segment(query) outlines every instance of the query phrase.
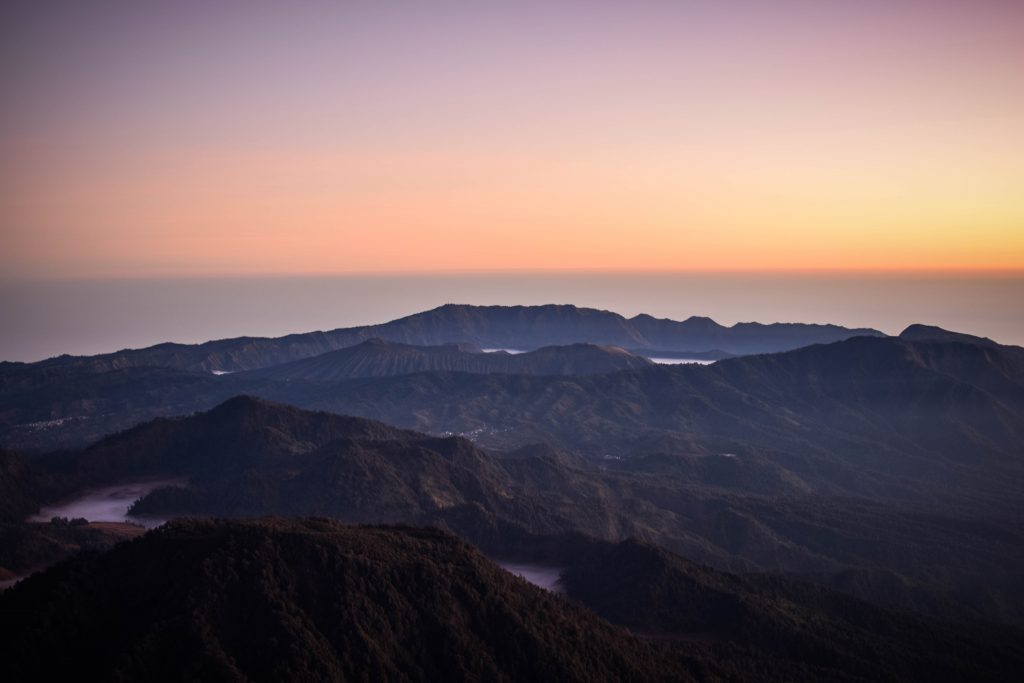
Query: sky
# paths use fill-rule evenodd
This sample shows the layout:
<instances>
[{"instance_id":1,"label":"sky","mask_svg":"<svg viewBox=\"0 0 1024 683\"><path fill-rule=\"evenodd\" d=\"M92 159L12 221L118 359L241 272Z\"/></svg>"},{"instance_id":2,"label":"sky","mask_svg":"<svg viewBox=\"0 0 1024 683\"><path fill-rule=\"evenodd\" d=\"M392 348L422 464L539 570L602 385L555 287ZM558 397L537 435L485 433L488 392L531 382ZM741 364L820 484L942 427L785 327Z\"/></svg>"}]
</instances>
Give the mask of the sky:
<instances>
[{"instance_id":1,"label":"sky","mask_svg":"<svg viewBox=\"0 0 1024 683\"><path fill-rule=\"evenodd\" d=\"M1024 2L999 0L624 2L287 2L6 0L0 13L0 269L9 278L46 279L403 272L574 270L673 271L1024 270Z\"/></svg>"}]
</instances>

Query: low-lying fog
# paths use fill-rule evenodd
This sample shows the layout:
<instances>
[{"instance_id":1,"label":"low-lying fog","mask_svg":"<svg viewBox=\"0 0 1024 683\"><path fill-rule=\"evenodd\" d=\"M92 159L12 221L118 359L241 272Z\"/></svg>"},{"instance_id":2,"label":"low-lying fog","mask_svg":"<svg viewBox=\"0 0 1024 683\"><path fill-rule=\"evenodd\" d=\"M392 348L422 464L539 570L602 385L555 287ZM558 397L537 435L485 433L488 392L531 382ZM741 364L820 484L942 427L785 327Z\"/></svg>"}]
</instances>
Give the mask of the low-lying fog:
<instances>
[{"instance_id":1,"label":"low-lying fog","mask_svg":"<svg viewBox=\"0 0 1024 683\"><path fill-rule=\"evenodd\" d=\"M649 360L655 363L662 364L691 364L708 365L714 363L714 360L700 359L674 358L666 358L650 357Z\"/></svg>"},{"instance_id":2,"label":"low-lying fog","mask_svg":"<svg viewBox=\"0 0 1024 683\"><path fill-rule=\"evenodd\" d=\"M499 566L510 572L519 576L531 583L552 592L559 593L561 589L559 582L562 568L539 565L513 563L498 561Z\"/></svg>"},{"instance_id":3,"label":"low-lying fog","mask_svg":"<svg viewBox=\"0 0 1024 683\"><path fill-rule=\"evenodd\" d=\"M162 486L181 485L185 482L180 479L167 479L125 483L102 488L83 491L70 500L55 505L42 507L39 513L28 521L47 522L54 517L83 518L91 522L131 522L150 528L158 526L167 520L150 517L134 517L127 515L130 505L153 490Z\"/></svg>"}]
</instances>

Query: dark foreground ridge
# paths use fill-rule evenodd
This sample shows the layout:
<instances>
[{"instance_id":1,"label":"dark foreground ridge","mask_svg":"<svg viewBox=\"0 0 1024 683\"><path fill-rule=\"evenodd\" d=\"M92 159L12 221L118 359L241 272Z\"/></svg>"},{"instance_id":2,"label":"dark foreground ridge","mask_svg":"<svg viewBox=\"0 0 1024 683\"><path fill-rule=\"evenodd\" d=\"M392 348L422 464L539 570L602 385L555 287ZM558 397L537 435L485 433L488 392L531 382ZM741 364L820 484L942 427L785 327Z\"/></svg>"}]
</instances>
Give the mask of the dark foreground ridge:
<instances>
[{"instance_id":1,"label":"dark foreground ridge","mask_svg":"<svg viewBox=\"0 0 1024 683\"><path fill-rule=\"evenodd\" d=\"M969 625L935 624L792 582L732 576L695 565L655 547L633 541L610 545L581 538L539 539L542 545L576 552L563 576L571 601L543 590L499 568L466 542L445 531L413 527L352 527L326 519L262 519L239 521L182 519L103 553L82 555L26 580L0 596L0 634L7 650L0 671L7 680L118 680L627 681L1012 680L1024 662L1010 632ZM574 600L635 631L611 625Z\"/></svg>"},{"instance_id":2,"label":"dark foreground ridge","mask_svg":"<svg viewBox=\"0 0 1024 683\"><path fill-rule=\"evenodd\" d=\"M576 599L610 621L638 632L734 643L752 658L764 658L779 673L788 666L829 670L823 679L904 680L1013 680L1024 665L1024 632L965 621L945 622L923 619L893 610L882 609L818 586L768 575L731 575L693 563L660 547L630 539L613 545L598 541L582 542L565 564L561 585L571 598Z\"/></svg>"},{"instance_id":3,"label":"dark foreground ridge","mask_svg":"<svg viewBox=\"0 0 1024 683\"><path fill-rule=\"evenodd\" d=\"M707 667L677 651L638 639L583 610L500 569L459 538L442 531L412 528L348 527L325 520L264 520L240 522L180 520L100 555L82 556L23 582L0 597L0 635L5 645L5 680L239 680L278 681L363 680L370 681L549 680L693 680L690 673Z\"/></svg>"}]
</instances>

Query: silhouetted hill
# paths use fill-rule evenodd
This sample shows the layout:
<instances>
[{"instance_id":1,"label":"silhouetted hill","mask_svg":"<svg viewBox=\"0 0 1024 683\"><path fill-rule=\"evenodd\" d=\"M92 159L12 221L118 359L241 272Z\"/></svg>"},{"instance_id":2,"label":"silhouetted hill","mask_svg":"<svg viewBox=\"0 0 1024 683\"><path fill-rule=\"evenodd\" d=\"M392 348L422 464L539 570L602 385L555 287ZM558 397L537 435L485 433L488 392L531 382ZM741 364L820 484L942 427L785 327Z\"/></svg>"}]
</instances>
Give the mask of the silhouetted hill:
<instances>
[{"instance_id":1,"label":"silhouetted hill","mask_svg":"<svg viewBox=\"0 0 1024 683\"><path fill-rule=\"evenodd\" d=\"M405 528L350 528L325 520L199 521L180 520L100 555L80 557L27 580L0 596L0 635L6 647L2 667L8 680L371 680L375 681L442 680L563 680L568 681L691 680L690 670L706 674L711 666L666 647L642 641L500 569L459 538L436 530Z\"/></svg>"},{"instance_id":2,"label":"silhouetted hill","mask_svg":"<svg viewBox=\"0 0 1024 683\"><path fill-rule=\"evenodd\" d=\"M836 341L858 335L885 336L873 329L850 329L832 325L742 323L726 328L707 318L693 318L680 322L643 315L628 319L611 312L565 305L525 306L475 306L450 304L382 324L292 335L276 338L245 337L212 341L195 345L167 343L147 348L86 357L61 356L27 366L41 370L72 367L106 371L142 366L165 367L204 372L249 370L277 365L351 346L373 338L411 345L431 346L466 343L483 348L531 350L546 346L586 343L641 350L646 349L679 352L719 352L741 354L782 351L816 343Z\"/></svg>"},{"instance_id":3,"label":"silhouetted hill","mask_svg":"<svg viewBox=\"0 0 1024 683\"><path fill-rule=\"evenodd\" d=\"M134 477L189 476L193 485L190 489L160 489L145 500L182 499L175 509L235 515L265 514L268 510L289 514L323 513L352 520L369 519L384 521L404 518L441 505L464 501L464 491L484 492L480 478L501 478L505 474L466 439L440 438L394 428L371 420L306 411L240 395L207 412L186 418L157 420L107 438L81 452L58 453L37 459L37 471L45 473L48 495L55 496L87 486Z\"/></svg>"},{"instance_id":4,"label":"silhouetted hill","mask_svg":"<svg viewBox=\"0 0 1024 683\"><path fill-rule=\"evenodd\" d=\"M513 354L503 351L484 353L478 348L467 345L417 346L372 339L356 345L310 358L245 373L248 378L329 382L352 378L393 376L428 371L455 371L473 373L496 373L538 375L571 375L594 374L645 367L652 363L645 358L633 355L618 348L584 344L544 347L527 353Z\"/></svg>"}]
</instances>

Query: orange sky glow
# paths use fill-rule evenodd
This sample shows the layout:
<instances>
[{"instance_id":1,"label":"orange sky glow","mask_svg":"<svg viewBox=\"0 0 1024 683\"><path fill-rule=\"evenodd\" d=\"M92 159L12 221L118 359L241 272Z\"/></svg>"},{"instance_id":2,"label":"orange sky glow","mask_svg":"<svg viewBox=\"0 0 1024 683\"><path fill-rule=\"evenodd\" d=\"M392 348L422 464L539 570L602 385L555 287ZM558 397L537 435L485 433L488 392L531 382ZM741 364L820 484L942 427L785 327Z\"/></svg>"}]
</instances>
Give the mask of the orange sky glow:
<instances>
[{"instance_id":1,"label":"orange sky glow","mask_svg":"<svg viewBox=\"0 0 1024 683\"><path fill-rule=\"evenodd\" d=\"M1024 56L1024 2L811 3L792 0L765 8L766 3L523 3L515 9L443 1L435 6L335 3L169 3L159 11L123 2L97 2L87 14L71 3L5 9L0 126L0 267L9 276L23 277L596 269L625 270L1024 270Z\"/></svg>"}]
</instances>

